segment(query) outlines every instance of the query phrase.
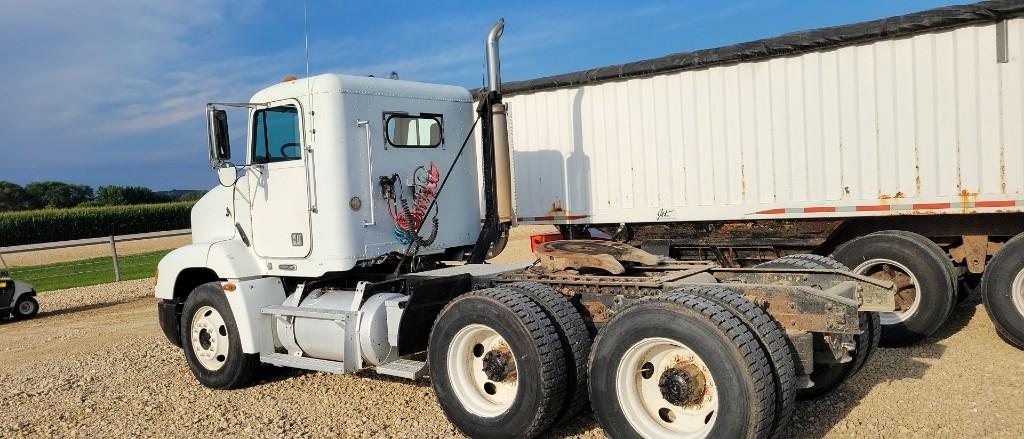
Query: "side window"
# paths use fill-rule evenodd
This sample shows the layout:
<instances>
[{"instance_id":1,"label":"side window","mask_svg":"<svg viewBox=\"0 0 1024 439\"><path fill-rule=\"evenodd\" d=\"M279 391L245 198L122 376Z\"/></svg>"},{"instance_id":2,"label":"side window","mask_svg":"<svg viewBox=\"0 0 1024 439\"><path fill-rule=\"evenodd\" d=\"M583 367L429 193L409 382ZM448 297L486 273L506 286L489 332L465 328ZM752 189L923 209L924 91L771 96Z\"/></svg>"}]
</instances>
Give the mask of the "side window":
<instances>
[{"instance_id":1,"label":"side window","mask_svg":"<svg viewBox=\"0 0 1024 439\"><path fill-rule=\"evenodd\" d=\"M442 115L424 114L416 116L400 113L385 113L385 133L387 142L393 147L408 147L431 148L439 146L443 142Z\"/></svg>"},{"instance_id":2,"label":"side window","mask_svg":"<svg viewBox=\"0 0 1024 439\"><path fill-rule=\"evenodd\" d=\"M296 107L284 106L258 110L254 113L253 134L253 163L268 163L301 159L301 150L298 113Z\"/></svg>"}]
</instances>

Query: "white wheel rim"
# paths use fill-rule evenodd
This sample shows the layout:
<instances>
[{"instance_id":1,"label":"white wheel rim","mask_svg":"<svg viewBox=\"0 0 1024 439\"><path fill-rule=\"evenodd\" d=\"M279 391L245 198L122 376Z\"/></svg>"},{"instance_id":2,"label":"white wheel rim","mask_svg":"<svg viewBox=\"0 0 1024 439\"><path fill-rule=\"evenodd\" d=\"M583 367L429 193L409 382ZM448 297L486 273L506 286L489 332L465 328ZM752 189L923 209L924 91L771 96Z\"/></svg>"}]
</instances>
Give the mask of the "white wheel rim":
<instances>
[{"instance_id":1,"label":"white wheel rim","mask_svg":"<svg viewBox=\"0 0 1024 439\"><path fill-rule=\"evenodd\" d=\"M672 437L683 438L695 438L707 436L715 425L719 404L717 390L712 374L704 361L692 350L678 341L664 338L646 338L630 347L619 362L615 378L619 407L635 431L648 438ZM684 403L672 403L664 396L660 383L670 371L686 370L699 373L704 382L703 386L694 386L698 393L692 394L695 399Z\"/></svg>"},{"instance_id":2,"label":"white wheel rim","mask_svg":"<svg viewBox=\"0 0 1024 439\"><path fill-rule=\"evenodd\" d=\"M503 337L490 327L478 324L472 324L461 329L453 338L447 353L448 377L458 401L468 411L478 416L492 418L507 412L515 400L518 388L518 377L515 356L510 347ZM485 371L485 359L497 354L506 359L510 359L510 367L505 368L508 372L503 379L493 379Z\"/></svg>"},{"instance_id":3,"label":"white wheel rim","mask_svg":"<svg viewBox=\"0 0 1024 439\"><path fill-rule=\"evenodd\" d=\"M223 367L228 357L230 344L228 329L222 316L217 310L209 306L203 306L197 310L192 319L191 330L191 343L193 352L201 365L207 370L216 371Z\"/></svg>"},{"instance_id":4,"label":"white wheel rim","mask_svg":"<svg viewBox=\"0 0 1024 439\"><path fill-rule=\"evenodd\" d=\"M902 323L917 313L920 307L921 297L918 280L911 270L901 263L892 260L881 258L877 258L863 262L852 270L856 273L886 280L894 280L889 276L884 274L885 266L889 266L895 274L898 269L901 273L897 273L908 277L913 291L913 297L909 307L901 311L893 312L879 312L880 323L887 326ZM900 289L897 293L897 303L901 299L899 292L906 289Z\"/></svg>"},{"instance_id":5,"label":"white wheel rim","mask_svg":"<svg viewBox=\"0 0 1024 439\"><path fill-rule=\"evenodd\" d=\"M1024 316L1024 270L1019 271L1014 280L1012 286L1012 300L1019 315Z\"/></svg>"},{"instance_id":6,"label":"white wheel rim","mask_svg":"<svg viewBox=\"0 0 1024 439\"><path fill-rule=\"evenodd\" d=\"M23 315L27 315L31 313L35 310L35 304L29 300L25 300L18 306L19 313Z\"/></svg>"}]
</instances>

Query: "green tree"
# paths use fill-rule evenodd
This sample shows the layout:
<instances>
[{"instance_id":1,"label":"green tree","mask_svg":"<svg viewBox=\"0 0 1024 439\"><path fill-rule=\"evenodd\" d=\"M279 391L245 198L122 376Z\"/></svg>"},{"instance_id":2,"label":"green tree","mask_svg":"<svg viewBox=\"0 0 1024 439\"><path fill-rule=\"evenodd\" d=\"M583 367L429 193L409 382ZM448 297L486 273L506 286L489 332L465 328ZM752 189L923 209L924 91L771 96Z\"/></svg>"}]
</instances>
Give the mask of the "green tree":
<instances>
[{"instance_id":1,"label":"green tree","mask_svg":"<svg viewBox=\"0 0 1024 439\"><path fill-rule=\"evenodd\" d=\"M31 205L29 193L22 187L14 183L6 181L0 181L0 211L9 211L29 209Z\"/></svg>"},{"instance_id":2,"label":"green tree","mask_svg":"<svg viewBox=\"0 0 1024 439\"><path fill-rule=\"evenodd\" d=\"M138 186L112 186L100 186L97 191L96 200L99 204L106 205L131 205L138 204L159 203L173 201L171 198L154 192L149 188Z\"/></svg>"},{"instance_id":3,"label":"green tree","mask_svg":"<svg viewBox=\"0 0 1024 439\"><path fill-rule=\"evenodd\" d=\"M93 189L86 185L75 185L62 182L52 181L46 181L42 182L33 182L26 185L25 190L28 194L30 198L30 203L32 208L64 208L73 207L83 202L90 200L93 196Z\"/></svg>"}]
</instances>

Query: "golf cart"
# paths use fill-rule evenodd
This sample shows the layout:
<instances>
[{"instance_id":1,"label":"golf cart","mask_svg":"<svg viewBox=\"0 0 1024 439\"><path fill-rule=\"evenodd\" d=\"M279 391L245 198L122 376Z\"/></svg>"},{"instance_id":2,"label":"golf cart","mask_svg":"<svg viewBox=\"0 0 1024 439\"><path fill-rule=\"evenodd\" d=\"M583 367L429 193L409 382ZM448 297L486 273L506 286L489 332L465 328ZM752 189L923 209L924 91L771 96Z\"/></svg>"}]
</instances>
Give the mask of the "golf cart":
<instances>
[{"instance_id":1,"label":"golf cart","mask_svg":"<svg viewBox=\"0 0 1024 439\"><path fill-rule=\"evenodd\" d=\"M39 310L39 305L35 298L36 292L30 284L14 280L9 274L5 261L0 256L0 262L4 266L0 271L0 319L4 318L10 315L17 319L26 319L35 316Z\"/></svg>"}]
</instances>

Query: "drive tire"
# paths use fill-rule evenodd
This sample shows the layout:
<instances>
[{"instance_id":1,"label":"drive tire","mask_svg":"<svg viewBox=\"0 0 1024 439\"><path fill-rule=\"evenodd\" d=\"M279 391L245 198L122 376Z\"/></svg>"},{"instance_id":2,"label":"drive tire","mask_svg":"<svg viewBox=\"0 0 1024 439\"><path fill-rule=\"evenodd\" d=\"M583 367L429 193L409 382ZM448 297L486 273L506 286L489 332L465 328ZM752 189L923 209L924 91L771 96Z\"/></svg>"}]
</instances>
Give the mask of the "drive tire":
<instances>
[{"instance_id":1,"label":"drive tire","mask_svg":"<svg viewBox=\"0 0 1024 439\"><path fill-rule=\"evenodd\" d=\"M846 363L833 364L829 363L815 363L814 369L809 377L813 383L812 387L797 390L801 400L819 397L829 393L860 371L878 349L881 333L880 319L877 312L858 312L859 327L863 328L861 334L855 335L856 348L851 352L852 360ZM836 269L846 271L851 271L846 265L831 258L823 256L810 254L796 254L783 257L757 266L763 268Z\"/></svg>"},{"instance_id":2,"label":"drive tire","mask_svg":"<svg viewBox=\"0 0 1024 439\"><path fill-rule=\"evenodd\" d=\"M695 421L697 430L690 432L695 436L742 438L768 437L771 432L775 413L776 392L769 360L754 334L737 316L708 298L678 291L632 305L614 316L599 332L592 349L590 361L590 395L595 415L609 437L618 438L662 437L681 436L679 431L666 430L679 418L671 417L659 424L655 416L670 408L654 410L660 405L669 405L668 399L655 402L653 407L639 403L629 404L644 387L641 379L664 378L671 368L659 375L656 369L649 375L631 373L633 367L647 368L650 362L633 365L634 352L653 343L663 343L670 349L686 349L705 365L713 381L714 395L706 394L705 404L720 401L714 411Z\"/></svg>"},{"instance_id":3,"label":"drive tire","mask_svg":"<svg viewBox=\"0 0 1024 439\"><path fill-rule=\"evenodd\" d=\"M882 231L856 238L839 246L833 255L836 260L850 267L854 273L867 275L887 267L899 275L908 274L910 284L915 290L914 296L903 313L884 313L880 315L882 324L881 345L895 347L911 345L935 333L948 318L956 302L955 272L951 261L936 244L921 235L900 231Z\"/></svg>"},{"instance_id":4,"label":"drive tire","mask_svg":"<svg viewBox=\"0 0 1024 439\"><path fill-rule=\"evenodd\" d=\"M986 267L981 284L981 294L986 310L998 333L1005 341L1019 349L1024 349L1024 233L1011 239L999 250Z\"/></svg>"},{"instance_id":5,"label":"drive tire","mask_svg":"<svg viewBox=\"0 0 1024 439\"><path fill-rule=\"evenodd\" d=\"M23 320L31 318L37 315L39 311L39 305L33 294L22 294L17 300L11 313L15 319Z\"/></svg>"},{"instance_id":6,"label":"drive tire","mask_svg":"<svg viewBox=\"0 0 1024 439\"><path fill-rule=\"evenodd\" d=\"M564 356L567 382L564 404L555 423L571 418L588 406L587 379L588 358L590 354L592 343L585 321L575 307L566 296L543 284L532 282L521 282L507 285L507 287L529 297L540 306L551 321L561 343Z\"/></svg>"},{"instance_id":7,"label":"drive tire","mask_svg":"<svg viewBox=\"0 0 1024 439\"><path fill-rule=\"evenodd\" d=\"M463 294L445 306L435 321L430 335L428 359L432 387L447 418L464 434L473 438L529 438L540 434L552 425L562 408L566 385L565 360L556 330L541 306L524 294L505 288L492 288ZM463 354L459 348L465 338L473 335L474 331L493 332L508 349L515 360L515 389L510 402L490 401L484 392L498 399L500 394L492 393L495 383L490 381L477 387L472 371L459 365L458 358L472 362L474 357L486 360L495 346L483 347L483 342L469 342L470 350ZM470 371L461 375L460 370Z\"/></svg>"},{"instance_id":8,"label":"drive tire","mask_svg":"<svg viewBox=\"0 0 1024 439\"><path fill-rule=\"evenodd\" d=\"M680 287L670 293L686 293L708 298L729 311L743 322L755 336L770 360L776 391L776 408L771 437L778 437L783 429L789 422L795 409L797 386L795 371L794 355L784 332L776 321L761 309L739 294L724 288L712 285Z\"/></svg>"},{"instance_id":9,"label":"drive tire","mask_svg":"<svg viewBox=\"0 0 1024 439\"><path fill-rule=\"evenodd\" d=\"M221 285L215 282L201 285L193 290L185 302L182 313L181 335L182 347L190 369L198 381L206 387L218 389L233 389L243 387L252 382L257 375L260 367L258 354L243 354L237 327L231 309ZM212 359L200 359L197 350L210 352L202 347L203 342L210 344L208 339L216 339L219 346L226 348L223 360L213 359L219 366L214 370L204 364L210 364ZM206 331L206 336L202 336L202 330L197 331L201 335L193 338L193 329L198 329L198 324L210 322L213 316L218 316L223 324ZM198 348L194 347L194 341L196 337L200 339ZM209 314L204 316L199 315L200 310Z\"/></svg>"}]
</instances>

